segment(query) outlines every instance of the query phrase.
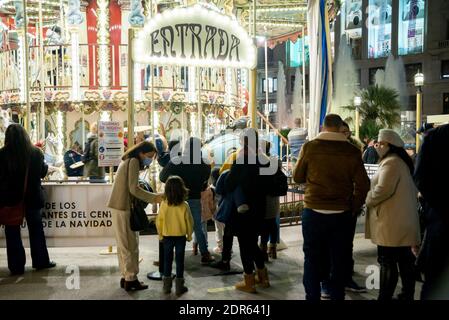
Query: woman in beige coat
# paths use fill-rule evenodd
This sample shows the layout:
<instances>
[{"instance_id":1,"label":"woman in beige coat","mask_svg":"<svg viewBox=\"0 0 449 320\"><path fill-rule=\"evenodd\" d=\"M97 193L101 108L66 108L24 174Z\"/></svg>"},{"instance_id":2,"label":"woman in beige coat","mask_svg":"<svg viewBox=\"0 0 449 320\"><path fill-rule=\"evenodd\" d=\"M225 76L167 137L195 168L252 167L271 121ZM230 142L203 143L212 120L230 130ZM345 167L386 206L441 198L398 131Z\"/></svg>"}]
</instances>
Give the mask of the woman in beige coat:
<instances>
[{"instance_id":1,"label":"woman in beige coat","mask_svg":"<svg viewBox=\"0 0 449 320\"><path fill-rule=\"evenodd\" d=\"M122 158L122 162L119 167L117 173L109 200L108 205L112 210L113 227L115 231L117 246L117 252L120 271L122 275L119 285L127 291L134 290L141 290L149 287L138 281L137 276L139 269L139 246L138 239L139 233L131 230L130 225L130 194L135 197L148 203L158 203L162 201L163 196L145 191L139 185L139 172L146 166L150 165L157 152L153 142L144 141L127 151Z\"/></svg>"},{"instance_id":2,"label":"woman in beige coat","mask_svg":"<svg viewBox=\"0 0 449 320\"><path fill-rule=\"evenodd\" d=\"M366 237L378 246L378 261L381 266L379 300L392 300L398 279L398 266L402 284L402 291L398 299L413 300L415 287L415 271L414 267L415 257L412 252L420 243L420 235L419 220L417 210L417 191L412 178L413 170L413 163L403 147L404 143L395 131L388 129L384 129L379 132L378 143L375 148L380 158L379 168L377 173L371 181L371 188L367 196L366 203L368 210L366 221Z\"/></svg>"}]
</instances>

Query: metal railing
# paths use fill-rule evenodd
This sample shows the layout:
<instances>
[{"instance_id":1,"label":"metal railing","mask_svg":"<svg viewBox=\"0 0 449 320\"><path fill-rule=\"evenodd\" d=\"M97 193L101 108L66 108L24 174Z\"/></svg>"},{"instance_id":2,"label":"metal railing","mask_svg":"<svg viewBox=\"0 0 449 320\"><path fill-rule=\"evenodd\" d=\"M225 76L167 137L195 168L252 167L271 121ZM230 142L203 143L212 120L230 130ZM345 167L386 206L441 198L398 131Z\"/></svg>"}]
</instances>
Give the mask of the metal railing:
<instances>
[{"instance_id":1,"label":"metal railing","mask_svg":"<svg viewBox=\"0 0 449 320\"><path fill-rule=\"evenodd\" d=\"M439 41L438 44L438 48L442 49L447 48L449 48L449 40L442 40L444 41Z\"/></svg>"}]
</instances>

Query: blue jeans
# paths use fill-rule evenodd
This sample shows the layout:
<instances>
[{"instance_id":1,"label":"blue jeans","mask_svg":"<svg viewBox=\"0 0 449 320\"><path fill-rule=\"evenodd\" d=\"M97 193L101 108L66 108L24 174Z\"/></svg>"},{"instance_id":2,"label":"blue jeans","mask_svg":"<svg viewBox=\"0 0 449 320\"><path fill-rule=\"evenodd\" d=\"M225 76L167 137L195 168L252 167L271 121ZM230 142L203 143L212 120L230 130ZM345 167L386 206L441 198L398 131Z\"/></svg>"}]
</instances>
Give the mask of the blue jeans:
<instances>
[{"instance_id":1,"label":"blue jeans","mask_svg":"<svg viewBox=\"0 0 449 320\"><path fill-rule=\"evenodd\" d=\"M27 209L25 219L26 217L27 226L29 234L29 238L32 262L33 268L40 268L48 265L50 261L43 229L41 211L40 209ZM20 231L22 226L5 226L5 232L7 251L8 268L13 273L22 273L24 270L26 259L25 251L23 245Z\"/></svg>"},{"instance_id":2,"label":"blue jeans","mask_svg":"<svg viewBox=\"0 0 449 320\"><path fill-rule=\"evenodd\" d=\"M330 292L332 300L344 300L345 293L344 289L347 271L348 259L347 257L351 232L352 216L352 212L346 212L338 214L322 214L306 208L303 212L302 221L302 229L304 241L303 247L304 255L304 273L303 282L306 293L306 300L320 300L321 294L320 282L327 277L329 273L328 264L330 260Z\"/></svg>"},{"instance_id":3,"label":"blue jeans","mask_svg":"<svg viewBox=\"0 0 449 320\"><path fill-rule=\"evenodd\" d=\"M208 225L207 221L203 221L202 224L202 229L205 236L206 243L208 246ZM196 237L194 233L193 238L193 243L197 243Z\"/></svg>"},{"instance_id":4,"label":"blue jeans","mask_svg":"<svg viewBox=\"0 0 449 320\"><path fill-rule=\"evenodd\" d=\"M272 244L279 244L280 242L280 215L278 214L275 221L276 222L276 226L277 230L276 237L274 237L274 234L270 234L269 239L269 243Z\"/></svg>"},{"instance_id":5,"label":"blue jeans","mask_svg":"<svg viewBox=\"0 0 449 320\"><path fill-rule=\"evenodd\" d=\"M208 253L208 247L206 238L202 227L201 214L201 204L200 199L189 199L187 201L189 205L193 217L194 223L194 232L196 239L196 241L198 244L200 252L203 255L207 253Z\"/></svg>"},{"instance_id":6,"label":"blue jeans","mask_svg":"<svg viewBox=\"0 0 449 320\"><path fill-rule=\"evenodd\" d=\"M176 272L176 278L183 278L184 268L184 261L186 241L186 236L174 236L172 237L164 237L163 241L164 253L164 258L163 275L166 277L171 277L173 260L173 250L175 250Z\"/></svg>"}]
</instances>

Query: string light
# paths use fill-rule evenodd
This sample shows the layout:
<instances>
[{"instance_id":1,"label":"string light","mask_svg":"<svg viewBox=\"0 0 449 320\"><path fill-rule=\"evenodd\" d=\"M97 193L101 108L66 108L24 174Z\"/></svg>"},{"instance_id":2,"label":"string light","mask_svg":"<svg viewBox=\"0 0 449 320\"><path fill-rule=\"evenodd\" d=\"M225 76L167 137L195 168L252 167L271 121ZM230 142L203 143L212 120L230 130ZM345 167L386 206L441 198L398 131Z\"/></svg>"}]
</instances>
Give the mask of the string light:
<instances>
[{"instance_id":1,"label":"string light","mask_svg":"<svg viewBox=\"0 0 449 320\"><path fill-rule=\"evenodd\" d=\"M293 6L291 7L281 7L275 8L277 7L265 8L257 8L256 12L258 13L263 12L261 13L268 12L305 12L307 11L307 7Z\"/></svg>"}]
</instances>

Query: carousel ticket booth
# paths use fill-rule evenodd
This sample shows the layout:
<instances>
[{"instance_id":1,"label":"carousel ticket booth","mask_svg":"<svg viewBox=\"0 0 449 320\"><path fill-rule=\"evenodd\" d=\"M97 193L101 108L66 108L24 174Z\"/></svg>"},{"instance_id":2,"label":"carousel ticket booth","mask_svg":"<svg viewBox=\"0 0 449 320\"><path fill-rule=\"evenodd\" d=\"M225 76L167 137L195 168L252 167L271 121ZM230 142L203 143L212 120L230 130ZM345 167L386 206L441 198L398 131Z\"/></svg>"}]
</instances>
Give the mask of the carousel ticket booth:
<instances>
[{"instance_id":1,"label":"carousel ticket booth","mask_svg":"<svg viewBox=\"0 0 449 320\"><path fill-rule=\"evenodd\" d=\"M155 1L145 1L146 7L142 8L142 1L98 0L89 1L71 0L21 1L4 1L0 9L1 33L0 62L3 70L0 76L0 146L3 142L3 132L9 122L20 122L26 127L34 143L42 148L51 171L43 184L47 200L42 213L49 246L109 245L114 243L110 210L106 205L112 186L112 174L100 183L90 182L81 176L68 177L69 169L78 169L79 158L72 157L68 168L64 163L64 155L70 151L80 154L89 136L89 130L94 122L112 121L118 124L131 145L137 135L147 138L163 133L168 140L182 140L192 135L207 139L227 128L230 122L239 117L248 102L248 95L244 93L249 83L249 70L256 65L256 49L253 41L234 15L231 8L225 6L221 8L209 3L198 4L194 1L174 1L170 6L160 5ZM4 246L4 232L0 229L0 241ZM23 233L24 239L28 237L26 228ZM156 176L155 168L149 173Z\"/></svg>"}]
</instances>

